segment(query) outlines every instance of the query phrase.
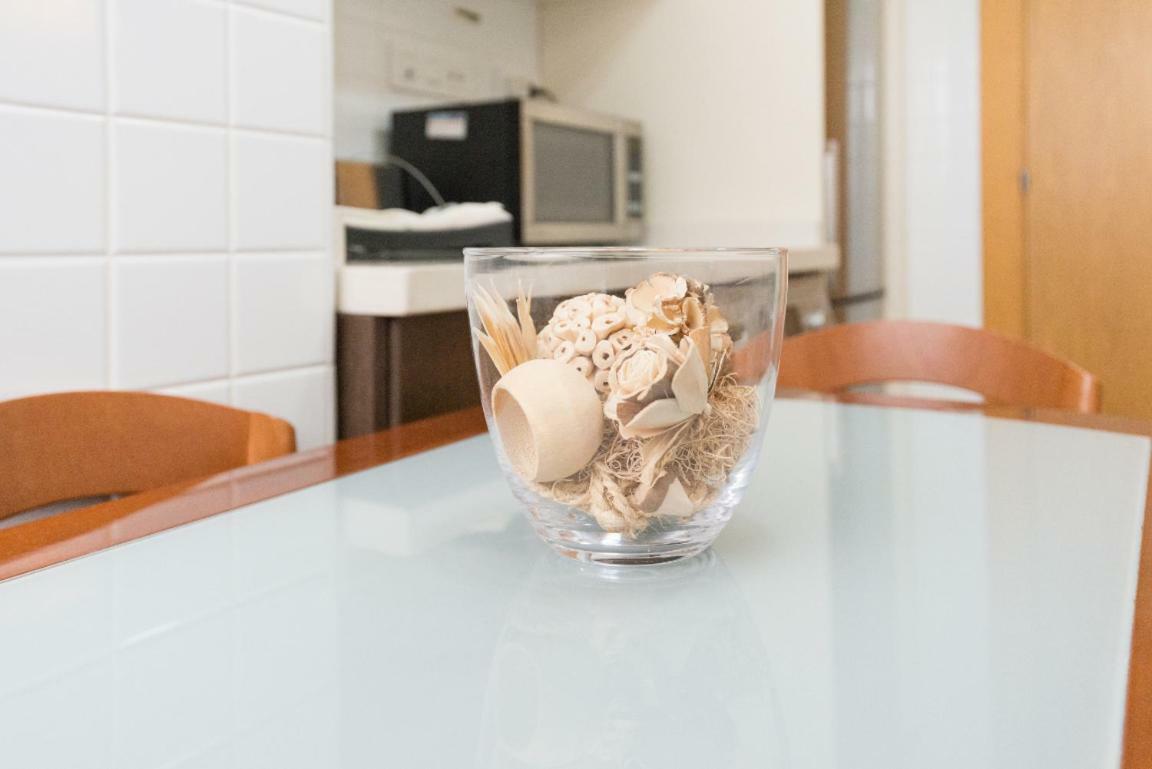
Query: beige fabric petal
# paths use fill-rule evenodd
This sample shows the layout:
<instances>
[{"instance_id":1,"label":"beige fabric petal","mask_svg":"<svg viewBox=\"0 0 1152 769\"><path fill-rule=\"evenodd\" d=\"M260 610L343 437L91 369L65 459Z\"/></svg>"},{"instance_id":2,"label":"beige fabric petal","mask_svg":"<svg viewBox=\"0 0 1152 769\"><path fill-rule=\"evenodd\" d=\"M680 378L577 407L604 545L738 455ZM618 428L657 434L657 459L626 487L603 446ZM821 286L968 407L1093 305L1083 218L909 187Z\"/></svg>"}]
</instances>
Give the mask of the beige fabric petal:
<instances>
[{"instance_id":1,"label":"beige fabric petal","mask_svg":"<svg viewBox=\"0 0 1152 769\"><path fill-rule=\"evenodd\" d=\"M638 508L647 513L654 513L663 503L674 477L668 473L664 473L654 479L646 482L642 481L633 494L632 501Z\"/></svg>"},{"instance_id":2,"label":"beige fabric petal","mask_svg":"<svg viewBox=\"0 0 1152 769\"><path fill-rule=\"evenodd\" d=\"M688 329L697 329L702 327L705 321L704 312L698 299L693 296L689 296L684 301L682 306L685 319L685 324Z\"/></svg>"},{"instance_id":3,"label":"beige fabric petal","mask_svg":"<svg viewBox=\"0 0 1152 769\"><path fill-rule=\"evenodd\" d=\"M678 478L673 477L665 493L661 502L654 513L659 516L681 518L689 516L695 511L696 505L688 495L683 485Z\"/></svg>"},{"instance_id":4,"label":"beige fabric petal","mask_svg":"<svg viewBox=\"0 0 1152 769\"><path fill-rule=\"evenodd\" d=\"M689 333L692 340L696 347L696 351L707 369L712 358L711 341L711 336L707 328L697 328Z\"/></svg>"},{"instance_id":5,"label":"beige fabric petal","mask_svg":"<svg viewBox=\"0 0 1152 769\"><path fill-rule=\"evenodd\" d=\"M652 402L625 424L621 424L620 431L621 436L625 438L648 438L661 433L693 416L691 413L685 413L679 408L675 399L663 399Z\"/></svg>"},{"instance_id":6,"label":"beige fabric petal","mask_svg":"<svg viewBox=\"0 0 1152 769\"><path fill-rule=\"evenodd\" d=\"M688 415L694 415L703 412L707 404L709 379L708 372L700 355L695 353L696 347L691 340L686 338L690 348L684 362L677 371L672 380L672 390L679 410Z\"/></svg>"},{"instance_id":7,"label":"beige fabric petal","mask_svg":"<svg viewBox=\"0 0 1152 769\"><path fill-rule=\"evenodd\" d=\"M653 437L643 443L640 450L642 466L639 481L642 486L651 487L663 473L666 457L669 452L677 443L681 435L688 426L687 422Z\"/></svg>"},{"instance_id":8,"label":"beige fabric petal","mask_svg":"<svg viewBox=\"0 0 1152 769\"><path fill-rule=\"evenodd\" d=\"M608 417L622 423L630 422L643 408L643 405L633 400L623 400L610 398L606 403L605 411ZM608 403L612 404L610 412L609 410Z\"/></svg>"},{"instance_id":9,"label":"beige fabric petal","mask_svg":"<svg viewBox=\"0 0 1152 769\"><path fill-rule=\"evenodd\" d=\"M678 365L682 362L684 357L675 344L668 335L658 334L648 338L645 342L646 346L664 353L670 360Z\"/></svg>"}]
</instances>

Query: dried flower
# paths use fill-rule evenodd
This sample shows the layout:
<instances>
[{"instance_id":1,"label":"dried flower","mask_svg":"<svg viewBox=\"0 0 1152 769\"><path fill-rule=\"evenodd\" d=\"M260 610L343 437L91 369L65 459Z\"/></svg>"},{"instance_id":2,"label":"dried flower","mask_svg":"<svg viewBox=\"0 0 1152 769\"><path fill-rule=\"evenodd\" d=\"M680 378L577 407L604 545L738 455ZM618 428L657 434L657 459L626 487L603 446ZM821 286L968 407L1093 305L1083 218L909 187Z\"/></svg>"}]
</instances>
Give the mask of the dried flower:
<instances>
[{"instance_id":1,"label":"dried flower","mask_svg":"<svg viewBox=\"0 0 1152 769\"><path fill-rule=\"evenodd\" d=\"M728 323L714 303L710 289L707 285L693 279L669 273L656 273L626 292L628 318L636 328L646 328L657 333L671 334L677 338L688 335L699 329L707 328L712 336L710 348L717 351L725 350L732 345L727 337Z\"/></svg>"},{"instance_id":2,"label":"dried flower","mask_svg":"<svg viewBox=\"0 0 1152 769\"><path fill-rule=\"evenodd\" d=\"M664 382L667 375L669 355L657 345L645 346L621 357L619 363L613 367L610 373L610 384L614 398L618 400L636 399L645 400L653 386Z\"/></svg>"},{"instance_id":3,"label":"dried flower","mask_svg":"<svg viewBox=\"0 0 1152 769\"><path fill-rule=\"evenodd\" d=\"M678 347L668 335L656 334L645 338L642 344L621 354L610 370L608 398L605 403L605 415L618 423L620 435L625 438L650 438L682 424L706 410L711 379L702 351L691 337L684 337Z\"/></svg>"},{"instance_id":4,"label":"dried flower","mask_svg":"<svg viewBox=\"0 0 1152 769\"><path fill-rule=\"evenodd\" d=\"M633 329L623 329L609 335L608 341L612 344L613 349L618 353L623 351L631 347L637 342L640 335Z\"/></svg>"},{"instance_id":5,"label":"dried flower","mask_svg":"<svg viewBox=\"0 0 1152 769\"><path fill-rule=\"evenodd\" d=\"M595 379L597 370L606 369L615 359L618 349L615 340L625 333L631 338L631 325L625 313L624 300L619 297L601 293L589 293L562 301L555 309L551 319L540 332L537 353L538 357L553 358L577 367L596 387L602 395L608 391L606 379L601 376L599 384Z\"/></svg>"},{"instance_id":6,"label":"dried flower","mask_svg":"<svg viewBox=\"0 0 1152 769\"><path fill-rule=\"evenodd\" d=\"M668 333L678 330L683 321L682 304L688 293L688 284L684 277L670 273L655 273L634 287L627 290L625 298L628 316L634 326L647 326L657 331Z\"/></svg>"}]
</instances>

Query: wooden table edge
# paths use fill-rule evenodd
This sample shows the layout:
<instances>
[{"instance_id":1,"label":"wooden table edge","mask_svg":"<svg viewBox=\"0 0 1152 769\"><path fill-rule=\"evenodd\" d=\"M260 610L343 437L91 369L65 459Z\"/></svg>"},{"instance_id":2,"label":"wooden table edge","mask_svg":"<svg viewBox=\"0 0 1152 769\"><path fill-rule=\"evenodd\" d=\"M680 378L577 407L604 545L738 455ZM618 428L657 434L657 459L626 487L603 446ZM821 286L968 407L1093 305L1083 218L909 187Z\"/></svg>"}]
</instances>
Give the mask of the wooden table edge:
<instances>
[{"instance_id":1,"label":"wooden table edge","mask_svg":"<svg viewBox=\"0 0 1152 769\"><path fill-rule=\"evenodd\" d=\"M0 530L0 582L119 544L387 463L486 432L482 410L474 408L416 422L255 465L136 494ZM1149 463L1137 591L1134 611L1123 747L1123 769L1152 769L1152 461ZM799 391L782 391L776 397L892 408L928 409L981 414L992 417L1152 437L1152 423L1126 418L1051 410L905 398L868 393L830 395Z\"/></svg>"}]
</instances>

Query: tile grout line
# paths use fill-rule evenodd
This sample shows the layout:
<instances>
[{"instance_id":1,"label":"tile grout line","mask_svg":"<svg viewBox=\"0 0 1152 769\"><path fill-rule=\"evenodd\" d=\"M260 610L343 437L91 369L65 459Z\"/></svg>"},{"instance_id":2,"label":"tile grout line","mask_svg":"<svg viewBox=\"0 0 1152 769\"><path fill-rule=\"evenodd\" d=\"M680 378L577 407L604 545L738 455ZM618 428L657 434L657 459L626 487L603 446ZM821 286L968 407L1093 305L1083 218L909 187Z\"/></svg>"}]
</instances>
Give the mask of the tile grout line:
<instances>
[{"instance_id":1,"label":"tile grout line","mask_svg":"<svg viewBox=\"0 0 1152 769\"><path fill-rule=\"evenodd\" d=\"M232 6L246 12L269 17L290 20L296 22L302 22L322 26L331 26L331 18L317 18L290 11L279 9L273 9L254 4L245 0L233 0Z\"/></svg>"},{"instance_id":2,"label":"tile grout line","mask_svg":"<svg viewBox=\"0 0 1152 769\"><path fill-rule=\"evenodd\" d=\"M120 318L115 306L118 297L115 287L116 272L112 258L117 234L115 230L115 198L116 190L115 169L115 157L116 149L113 114L115 101L114 50L115 39L114 24L117 0L105 0L103 11L103 53L105 156L104 162L105 274L104 292L105 296L105 386L113 390L117 385L116 358L118 351L117 328Z\"/></svg>"},{"instance_id":3,"label":"tile grout line","mask_svg":"<svg viewBox=\"0 0 1152 769\"><path fill-rule=\"evenodd\" d=\"M32 262L51 259L94 261L110 258L115 261L182 259L201 257L227 256L234 251L239 255L248 255L260 258L267 257L322 257L326 255L324 247L319 245L311 248L249 248L243 249L221 248L212 248L185 250L148 249L119 251L106 246L99 251L81 250L72 252L64 251L32 252L26 251L0 252L0 263L25 261Z\"/></svg>"},{"instance_id":4,"label":"tile grout line","mask_svg":"<svg viewBox=\"0 0 1152 769\"><path fill-rule=\"evenodd\" d=\"M107 117L108 111L106 106L92 109L88 109L35 103L12 98L5 98L0 101L0 112L11 114L25 114L67 116L97 122L101 121ZM101 67L104 68L103 57L107 55L105 51L102 56ZM102 82L101 86L106 86L106 82Z\"/></svg>"},{"instance_id":5,"label":"tile grout line","mask_svg":"<svg viewBox=\"0 0 1152 769\"><path fill-rule=\"evenodd\" d=\"M332 213L335 209L335 184L329 184L325 205L324 249L328 263L328 276L332 282L328 284L329 297L333 301L328 314L328 339L332 346L328 352L328 363L331 367L331 378L328 382L327 405L324 439L328 443L333 443L340 434L338 406L339 391L336 383L336 290L338 292L340 259L335 255L333 229L336 225ZM328 2L326 22L324 65L325 98L326 103L325 120L328 152L327 156L328 168L335 168L336 140L336 99L335 2Z\"/></svg>"},{"instance_id":6,"label":"tile grout line","mask_svg":"<svg viewBox=\"0 0 1152 769\"><path fill-rule=\"evenodd\" d=\"M235 114L235 42L235 8L230 3L226 10L225 41L226 73L227 172L228 250L227 259L228 281L227 325L228 363L228 403L235 405L237 398L235 383L238 369L239 346L237 305L238 299L236 267L237 263L236 252L238 224L236 170L236 134L234 130Z\"/></svg>"},{"instance_id":7,"label":"tile grout line","mask_svg":"<svg viewBox=\"0 0 1152 769\"><path fill-rule=\"evenodd\" d=\"M276 258L281 257L297 258L320 257L325 253L321 247L310 249L247 249L225 248L178 251L148 250L115 252L111 255L114 260L123 261L178 259L190 259L204 257L228 257L232 255Z\"/></svg>"},{"instance_id":8,"label":"tile grout line","mask_svg":"<svg viewBox=\"0 0 1152 769\"><path fill-rule=\"evenodd\" d=\"M205 379L200 379L145 385L141 388L151 391L168 390L179 388L215 385L225 385L229 391L236 382L260 381L266 378L278 379L286 375L323 374L334 370L334 364L327 362L313 362L263 370L245 373L238 373L234 376L218 376Z\"/></svg>"},{"instance_id":9,"label":"tile grout line","mask_svg":"<svg viewBox=\"0 0 1152 769\"><path fill-rule=\"evenodd\" d=\"M64 251L54 251L38 252L26 250L7 252L0 252L0 262L6 261L10 263L23 261L34 262L40 260L69 260L98 261L108 256L108 250L106 246L107 236L105 233L104 244L100 250L80 250L72 252ZM102 211L101 215L102 219L106 218L106 214Z\"/></svg>"},{"instance_id":10,"label":"tile grout line","mask_svg":"<svg viewBox=\"0 0 1152 769\"><path fill-rule=\"evenodd\" d=\"M332 374L327 389L324 441L332 443L339 435L338 420L338 391L336 381L337 318L338 260L335 252L333 231L336 224L332 213L335 203L335 190L333 185L329 185L329 193L325 200L325 222L324 231L325 253L327 258L331 307L327 325L331 347L329 353ZM329 1L324 55L325 71L324 75L326 108L324 119L328 141L327 161L329 168L334 168L336 95L335 74L335 3Z\"/></svg>"},{"instance_id":11,"label":"tile grout line","mask_svg":"<svg viewBox=\"0 0 1152 769\"><path fill-rule=\"evenodd\" d=\"M327 133L287 129L237 125L231 120L224 122L203 121L180 117L156 116L118 112L107 105L103 111L90 111L82 109L4 100L0 102L0 112L45 114L95 120L114 118L129 124L135 123L153 127L185 128L245 133L272 138L328 141L332 138Z\"/></svg>"}]
</instances>

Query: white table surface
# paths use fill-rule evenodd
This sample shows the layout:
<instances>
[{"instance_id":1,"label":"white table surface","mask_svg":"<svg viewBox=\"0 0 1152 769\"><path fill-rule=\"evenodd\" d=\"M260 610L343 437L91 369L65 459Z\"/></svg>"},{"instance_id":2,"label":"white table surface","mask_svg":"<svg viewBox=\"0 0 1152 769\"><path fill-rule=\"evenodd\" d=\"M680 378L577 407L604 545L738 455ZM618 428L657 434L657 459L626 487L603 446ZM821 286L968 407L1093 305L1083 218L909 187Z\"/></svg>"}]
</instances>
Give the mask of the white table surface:
<instances>
[{"instance_id":1,"label":"white table surface","mask_svg":"<svg viewBox=\"0 0 1152 769\"><path fill-rule=\"evenodd\" d=\"M955 414L783 401L776 403L760 471L731 524L706 556L671 566L607 571L559 559L536 540L500 477L485 435L0 583L0 754L4 766L65 768L352 767L776 767L861 769L1117 767L1149 448L1148 438Z\"/></svg>"}]
</instances>

